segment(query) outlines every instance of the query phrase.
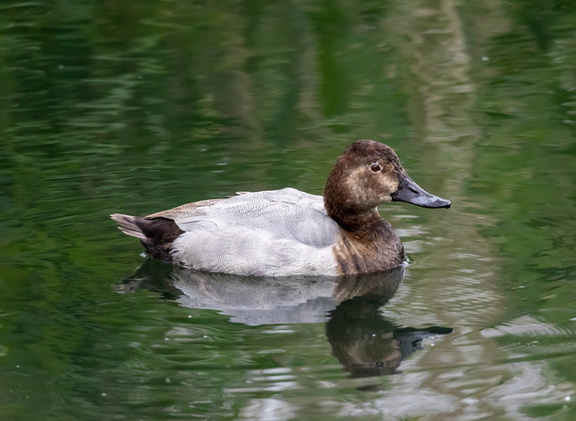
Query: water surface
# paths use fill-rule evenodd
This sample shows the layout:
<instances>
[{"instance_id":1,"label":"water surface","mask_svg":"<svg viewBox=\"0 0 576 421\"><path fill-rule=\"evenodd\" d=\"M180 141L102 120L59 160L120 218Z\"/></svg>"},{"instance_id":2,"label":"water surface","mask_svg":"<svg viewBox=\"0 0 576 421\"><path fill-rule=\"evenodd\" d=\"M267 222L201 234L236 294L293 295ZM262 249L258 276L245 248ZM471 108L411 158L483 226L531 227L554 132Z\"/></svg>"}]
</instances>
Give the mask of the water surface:
<instances>
[{"instance_id":1,"label":"water surface","mask_svg":"<svg viewBox=\"0 0 576 421\"><path fill-rule=\"evenodd\" d=\"M450 1L382 2L231 2L226 6L174 0L131 2L26 2L7 0L0 9L0 419L195 419L285 420L289 419L568 420L576 418L576 294L575 283L576 145L576 6L569 2L487 1L476 4ZM428 191L453 201L451 210L431 210L390 203L379 209L401 235L411 260L400 283L399 277L355 280L295 279L285 282L188 274L142 258L139 243L119 233L107 216L114 211L143 215L195 200L230 196L236 192L293 187L319 195L333 162L347 144L363 137L391 144L414 180Z\"/></svg>"}]
</instances>

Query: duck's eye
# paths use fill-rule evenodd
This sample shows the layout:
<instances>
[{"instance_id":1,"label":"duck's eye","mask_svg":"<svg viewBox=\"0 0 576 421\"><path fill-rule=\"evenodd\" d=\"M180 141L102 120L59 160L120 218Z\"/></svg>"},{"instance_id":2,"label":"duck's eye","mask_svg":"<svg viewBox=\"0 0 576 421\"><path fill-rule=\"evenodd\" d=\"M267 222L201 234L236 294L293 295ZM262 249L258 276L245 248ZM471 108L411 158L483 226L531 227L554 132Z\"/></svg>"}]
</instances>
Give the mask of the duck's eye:
<instances>
[{"instance_id":1,"label":"duck's eye","mask_svg":"<svg viewBox=\"0 0 576 421\"><path fill-rule=\"evenodd\" d=\"M381 171L381 167L378 163L374 163L370 165L370 170L375 173L379 172Z\"/></svg>"}]
</instances>

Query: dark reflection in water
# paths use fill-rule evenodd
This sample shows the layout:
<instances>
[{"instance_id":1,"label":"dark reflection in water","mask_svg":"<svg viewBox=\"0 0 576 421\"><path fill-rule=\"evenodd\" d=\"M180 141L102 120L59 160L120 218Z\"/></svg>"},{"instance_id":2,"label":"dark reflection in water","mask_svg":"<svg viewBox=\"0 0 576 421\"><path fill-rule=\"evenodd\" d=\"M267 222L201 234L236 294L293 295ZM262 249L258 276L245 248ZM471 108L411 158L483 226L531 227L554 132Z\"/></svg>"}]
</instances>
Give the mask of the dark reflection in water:
<instances>
[{"instance_id":1,"label":"dark reflection in water","mask_svg":"<svg viewBox=\"0 0 576 421\"><path fill-rule=\"evenodd\" d=\"M434 326L427 328L400 327L383 317L379 310L380 306L378 300L372 300L368 297L360 296L343 302L332 312L326 327L326 334L333 351L333 355L339 360L352 377L364 377L396 374L401 362L415 351L423 349L422 344L423 340L428 337L448 334L452 332L452 328L438 327Z\"/></svg>"},{"instance_id":2,"label":"dark reflection in water","mask_svg":"<svg viewBox=\"0 0 576 421\"><path fill-rule=\"evenodd\" d=\"M143 288L160 292L163 296L189 308L216 310L231 317L231 321L248 325L326 322L326 336L335 356L352 377L365 377L395 374L402 361L414 352L422 349L422 341L428 337L452 333L452 328L439 327L417 328L399 326L385 318L380 310L395 294L404 276L404 265L383 273L336 278L332 277L245 277L234 275L199 272L172 266L148 259L130 278L126 279L120 288L121 292L129 292Z\"/></svg>"}]
</instances>

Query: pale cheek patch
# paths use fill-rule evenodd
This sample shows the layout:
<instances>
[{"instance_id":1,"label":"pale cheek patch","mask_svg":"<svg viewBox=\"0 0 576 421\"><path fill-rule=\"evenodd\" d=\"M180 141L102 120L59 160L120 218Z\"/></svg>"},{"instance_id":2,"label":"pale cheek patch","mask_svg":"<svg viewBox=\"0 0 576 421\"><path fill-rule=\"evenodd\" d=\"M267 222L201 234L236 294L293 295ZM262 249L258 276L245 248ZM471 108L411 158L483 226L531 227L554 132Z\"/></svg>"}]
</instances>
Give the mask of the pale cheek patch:
<instances>
[{"instance_id":1,"label":"pale cheek patch","mask_svg":"<svg viewBox=\"0 0 576 421\"><path fill-rule=\"evenodd\" d=\"M348 197L345 198L354 201L362 201L365 199L366 191L361 187L364 185L364 181L365 173L359 169L355 169L349 176L344 179L345 188L344 192Z\"/></svg>"},{"instance_id":2,"label":"pale cheek patch","mask_svg":"<svg viewBox=\"0 0 576 421\"><path fill-rule=\"evenodd\" d=\"M358 204L368 204L371 206L379 203L392 201L391 194L397 190L399 184L397 179L387 174L367 174L364 168L357 168L345 180L346 188L350 199Z\"/></svg>"},{"instance_id":3,"label":"pale cheek patch","mask_svg":"<svg viewBox=\"0 0 576 421\"><path fill-rule=\"evenodd\" d=\"M382 186L383 190L387 192L388 195L398 190L399 183L396 177L392 177L388 175L384 175L382 178Z\"/></svg>"}]
</instances>

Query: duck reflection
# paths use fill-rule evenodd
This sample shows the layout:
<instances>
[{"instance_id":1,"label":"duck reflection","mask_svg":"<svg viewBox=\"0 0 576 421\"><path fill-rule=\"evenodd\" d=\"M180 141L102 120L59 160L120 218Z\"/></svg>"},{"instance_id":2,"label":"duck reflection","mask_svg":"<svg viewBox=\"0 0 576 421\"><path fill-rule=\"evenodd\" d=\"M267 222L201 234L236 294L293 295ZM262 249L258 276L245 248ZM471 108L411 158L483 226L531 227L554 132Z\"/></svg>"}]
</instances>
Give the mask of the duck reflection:
<instances>
[{"instance_id":1,"label":"duck reflection","mask_svg":"<svg viewBox=\"0 0 576 421\"><path fill-rule=\"evenodd\" d=\"M433 327L419 329L401 327L385 319L380 310L396 292L404 276L404 266L400 266L387 272L336 278L332 277L250 277L199 272L164 264L150 259L121 285L121 293L143 288L156 291L186 307L201 309L213 309L229 316L231 321L248 325L326 322L326 335L335 356L352 377L363 377L395 374L402 360L422 348L422 342L427 337L447 334L453 332L451 328Z\"/></svg>"},{"instance_id":2,"label":"duck reflection","mask_svg":"<svg viewBox=\"0 0 576 421\"><path fill-rule=\"evenodd\" d=\"M334 355L352 377L365 377L396 374L401 362L415 351L423 349L422 344L427 337L444 335L453 332L451 328L439 327L435 326L421 329L400 327L385 319L381 313L379 301L360 296L352 298L340 304L336 309L331 312L331 316L326 325L326 334Z\"/></svg>"}]
</instances>

